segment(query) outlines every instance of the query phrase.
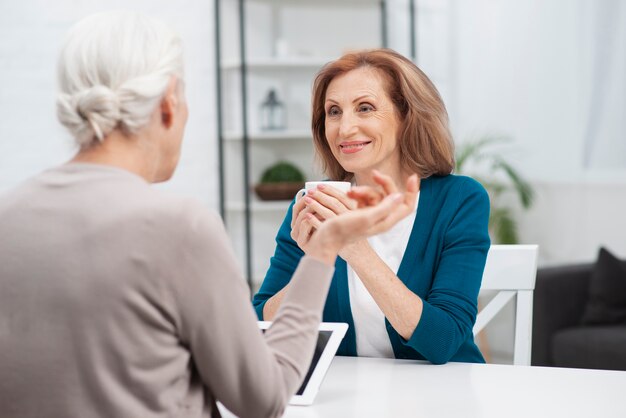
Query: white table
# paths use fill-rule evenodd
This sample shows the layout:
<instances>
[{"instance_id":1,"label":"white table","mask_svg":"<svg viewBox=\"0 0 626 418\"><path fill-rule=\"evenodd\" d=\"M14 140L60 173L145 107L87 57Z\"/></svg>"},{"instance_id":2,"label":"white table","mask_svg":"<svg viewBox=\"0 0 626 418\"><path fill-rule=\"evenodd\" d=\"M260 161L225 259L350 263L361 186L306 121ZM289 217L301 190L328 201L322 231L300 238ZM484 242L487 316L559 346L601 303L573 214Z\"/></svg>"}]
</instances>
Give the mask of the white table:
<instances>
[{"instance_id":1,"label":"white table","mask_svg":"<svg viewBox=\"0 0 626 418\"><path fill-rule=\"evenodd\" d=\"M343 357L335 357L313 406L304 407L289 406L284 416L290 418L346 418L389 417L398 418L447 417L454 418L477 417L546 417L550 418L565 417L626 417L626 372L536 367L451 363L439 366L416 361Z\"/></svg>"}]
</instances>

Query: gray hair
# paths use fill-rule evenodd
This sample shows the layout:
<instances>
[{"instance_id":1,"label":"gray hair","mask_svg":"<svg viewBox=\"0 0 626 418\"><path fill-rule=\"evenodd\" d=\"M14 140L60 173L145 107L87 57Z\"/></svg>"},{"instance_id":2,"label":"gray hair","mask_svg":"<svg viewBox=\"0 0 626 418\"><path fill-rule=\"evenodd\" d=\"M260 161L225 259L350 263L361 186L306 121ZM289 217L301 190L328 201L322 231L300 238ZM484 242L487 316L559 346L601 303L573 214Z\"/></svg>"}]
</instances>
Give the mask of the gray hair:
<instances>
[{"instance_id":1,"label":"gray hair","mask_svg":"<svg viewBox=\"0 0 626 418\"><path fill-rule=\"evenodd\" d=\"M183 73L182 43L178 35L161 22L133 12L118 11L95 14L81 20L72 27L61 51L58 64L59 93L57 100L57 115L59 120L72 134L81 148L86 148L97 142L101 142L112 131L117 128L128 134L135 133L147 124L173 76L182 81Z\"/></svg>"}]
</instances>

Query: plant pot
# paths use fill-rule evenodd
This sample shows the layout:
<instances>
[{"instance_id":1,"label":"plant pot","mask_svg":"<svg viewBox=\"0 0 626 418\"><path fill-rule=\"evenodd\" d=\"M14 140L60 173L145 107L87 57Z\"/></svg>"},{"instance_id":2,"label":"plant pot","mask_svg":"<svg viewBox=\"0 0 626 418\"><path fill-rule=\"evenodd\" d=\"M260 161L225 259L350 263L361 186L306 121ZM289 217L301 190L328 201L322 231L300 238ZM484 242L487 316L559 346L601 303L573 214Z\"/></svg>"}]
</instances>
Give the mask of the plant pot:
<instances>
[{"instance_id":1,"label":"plant pot","mask_svg":"<svg viewBox=\"0 0 626 418\"><path fill-rule=\"evenodd\" d=\"M257 184L254 188L255 192L260 199L268 201L279 200L292 200L297 192L304 187L304 182L282 182L278 183L263 183Z\"/></svg>"}]
</instances>

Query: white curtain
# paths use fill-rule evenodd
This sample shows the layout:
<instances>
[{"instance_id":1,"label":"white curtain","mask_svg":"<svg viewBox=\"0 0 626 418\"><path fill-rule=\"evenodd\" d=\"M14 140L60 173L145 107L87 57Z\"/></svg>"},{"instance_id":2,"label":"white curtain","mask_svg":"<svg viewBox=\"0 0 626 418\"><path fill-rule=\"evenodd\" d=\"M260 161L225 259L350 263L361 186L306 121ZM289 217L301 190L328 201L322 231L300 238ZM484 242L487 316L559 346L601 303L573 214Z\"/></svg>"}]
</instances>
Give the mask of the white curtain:
<instances>
[{"instance_id":1,"label":"white curtain","mask_svg":"<svg viewBox=\"0 0 626 418\"><path fill-rule=\"evenodd\" d=\"M626 168L626 26L626 8L621 0L604 0L591 3L589 17L592 21L590 33L592 65L589 82L591 89L584 139L583 166L587 169L609 170Z\"/></svg>"}]
</instances>

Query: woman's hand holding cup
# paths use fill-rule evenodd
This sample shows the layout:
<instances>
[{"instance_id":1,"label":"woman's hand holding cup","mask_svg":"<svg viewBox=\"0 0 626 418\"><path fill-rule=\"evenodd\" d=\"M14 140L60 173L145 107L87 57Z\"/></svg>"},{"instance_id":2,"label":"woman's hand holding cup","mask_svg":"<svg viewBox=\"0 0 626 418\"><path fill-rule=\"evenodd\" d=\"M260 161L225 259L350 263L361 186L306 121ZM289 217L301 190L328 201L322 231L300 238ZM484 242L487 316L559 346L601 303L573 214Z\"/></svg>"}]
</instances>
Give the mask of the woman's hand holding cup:
<instances>
[{"instance_id":1,"label":"woman's hand holding cup","mask_svg":"<svg viewBox=\"0 0 626 418\"><path fill-rule=\"evenodd\" d=\"M325 222L334 219L342 218L346 215L359 212L364 208L374 208L382 204L385 199L389 199L394 195L399 195L397 204L389 212L384 222L376 221L372 225L361 219L365 226L370 225L367 230L355 229L355 233L348 239L339 240L342 244L337 251L344 250L342 256L347 259L351 253L359 253L359 245L367 245L365 238L385 231L414 210L419 186L417 175L410 176L407 181L405 193L398 194L398 188L390 177L374 171L374 181L379 184L381 188L375 188L368 186L357 186L350 189L350 182L307 182L307 190L298 192L293 209L292 226L291 236L304 252L309 253L310 244L316 230L320 229ZM367 215L368 211L357 215L361 217ZM338 190L340 186L344 191ZM351 222L348 218L345 222Z\"/></svg>"},{"instance_id":2,"label":"woman's hand holding cup","mask_svg":"<svg viewBox=\"0 0 626 418\"><path fill-rule=\"evenodd\" d=\"M296 195L296 202L292 209L291 236L298 244L303 251L307 252L307 243L310 236L313 233L314 227L311 222L306 221L307 214L313 214L318 220L323 221L330 217L342 212L349 210L347 206L356 207L356 203L347 197L347 193L350 189L352 183L343 181L313 181L305 183L305 188L300 190ZM323 205L327 205L335 209L330 209Z\"/></svg>"},{"instance_id":3,"label":"woman's hand holding cup","mask_svg":"<svg viewBox=\"0 0 626 418\"><path fill-rule=\"evenodd\" d=\"M385 231L389 229L401 219L408 215L410 211L404 203L405 197L400 192L387 196L374 206L359 208L321 222L316 216L311 213L304 215L303 223L309 224L312 232L307 236L302 236L302 243L306 248L306 254L330 265L334 264L337 255L342 248L354 242Z\"/></svg>"}]
</instances>

